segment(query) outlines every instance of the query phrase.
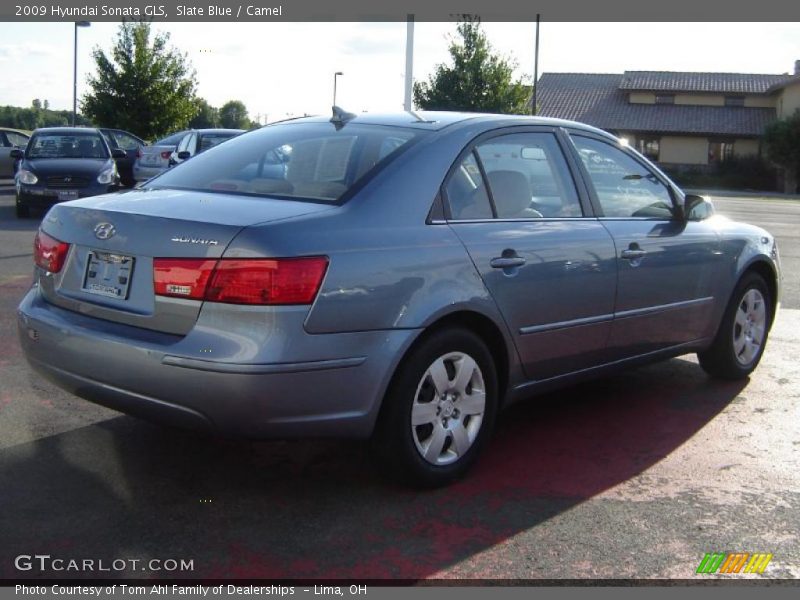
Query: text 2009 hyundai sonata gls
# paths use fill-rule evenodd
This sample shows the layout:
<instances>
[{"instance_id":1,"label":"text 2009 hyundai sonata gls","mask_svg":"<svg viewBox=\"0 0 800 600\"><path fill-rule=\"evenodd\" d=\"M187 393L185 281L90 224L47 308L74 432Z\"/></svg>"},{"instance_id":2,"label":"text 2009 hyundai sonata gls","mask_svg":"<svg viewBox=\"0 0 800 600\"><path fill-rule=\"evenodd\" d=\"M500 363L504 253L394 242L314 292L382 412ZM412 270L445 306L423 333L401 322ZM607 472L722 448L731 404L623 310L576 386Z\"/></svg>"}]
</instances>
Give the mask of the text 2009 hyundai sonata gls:
<instances>
[{"instance_id":1,"label":"text 2009 hyundai sonata gls","mask_svg":"<svg viewBox=\"0 0 800 600\"><path fill-rule=\"evenodd\" d=\"M536 118L440 113L356 116L336 111L333 119L309 118L274 125L241 136L150 181L145 189L58 204L45 216L35 243L36 282L19 307L19 330L26 356L36 369L66 389L89 400L160 422L255 437L339 436L373 438L386 461L409 478L428 484L444 483L462 474L484 446L500 406L530 393L632 364L696 351L709 374L729 378L747 377L760 360L778 303L779 268L775 239L766 231L719 217L702 197L686 196L647 160L602 131L572 122Z\"/></svg>"}]
</instances>

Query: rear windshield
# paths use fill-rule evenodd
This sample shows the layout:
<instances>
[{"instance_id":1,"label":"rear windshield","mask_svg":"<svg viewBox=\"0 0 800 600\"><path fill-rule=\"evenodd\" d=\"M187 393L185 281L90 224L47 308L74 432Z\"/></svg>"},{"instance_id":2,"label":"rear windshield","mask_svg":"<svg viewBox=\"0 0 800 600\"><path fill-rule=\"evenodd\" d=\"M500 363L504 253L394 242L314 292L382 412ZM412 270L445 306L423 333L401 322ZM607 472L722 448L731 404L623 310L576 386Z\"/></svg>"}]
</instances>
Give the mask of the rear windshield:
<instances>
[{"instance_id":1,"label":"rear windshield","mask_svg":"<svg viewBox=\"0 0 800 600\"><path fill-rule=\"evenodd\" d=\"M94 132L72 134L38 133L33 135L27 147L26 157L30 159L55 158L92 158L101 159L110 157L105 143L99 134Z\"/></svg>"},{"instance_id":2,"label":"rear windshield","mask_svg":"<svg viewBox=\"0 0 800 600\"><path fill-rule=\"evenodd\" d=\"M424 132L419 130L385 126L349 124L337 129L332 123L284 123L266 127L237 137L190 159L150 181L147 188L171 188L234 193L303 199L325 202L335 202L382 161L389 161Z\"/></svg>"},{"instance_id":3,"label":"rear windshield","mask_svg":"<svg viewBox=\"0 0 800 600\"><path fill-rule=\"evenodd\" d=\"M177 145L186 133L186 131L180 131L182 132L175 133L163 138L153 142L152 146L177 146Z\"/></svg>"},{"instance_id":4,"label":"rear windshield","mask_svg":"<svg viewBox=\"0 0 800 600\"><path fill-rule=\"evenodd\" d=\"M199 151L202 152L207 150L240 134L237 133L208 133L200 135Z\"/></svg>"}]
</instances>

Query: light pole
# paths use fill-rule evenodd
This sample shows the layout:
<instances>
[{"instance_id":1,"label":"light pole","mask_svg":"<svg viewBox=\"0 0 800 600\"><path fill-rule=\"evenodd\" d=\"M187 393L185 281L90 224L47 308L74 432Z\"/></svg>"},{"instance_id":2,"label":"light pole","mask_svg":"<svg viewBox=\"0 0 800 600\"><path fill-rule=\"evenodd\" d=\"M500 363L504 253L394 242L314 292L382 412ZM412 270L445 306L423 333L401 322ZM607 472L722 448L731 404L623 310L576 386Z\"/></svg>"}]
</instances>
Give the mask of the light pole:
<instances>
[{"instance_id":1,"label":"light pole","mask_svg":"<svg viewBox=\"0 0 800 600\"><path fill-rule=\"evenodd\" d=\"M337 80L338 76L342 76L344 72L337 71L334 75L333 99L333 106L336 106L337 84Z\"/></svg>"},{"instance_id":2,"label":"light pole","mask_svg":"<svg viewBox=\"0 0 800 600\"><path fill-rule=\"evenodd\" d=\"M92 24L88 21L78 21L74 23L74 61L73 84L73 100L72 123L73 128L76 124L77 98L77 50L78 28L81 27L88 27Z\"/></svg>"}]
</instances>

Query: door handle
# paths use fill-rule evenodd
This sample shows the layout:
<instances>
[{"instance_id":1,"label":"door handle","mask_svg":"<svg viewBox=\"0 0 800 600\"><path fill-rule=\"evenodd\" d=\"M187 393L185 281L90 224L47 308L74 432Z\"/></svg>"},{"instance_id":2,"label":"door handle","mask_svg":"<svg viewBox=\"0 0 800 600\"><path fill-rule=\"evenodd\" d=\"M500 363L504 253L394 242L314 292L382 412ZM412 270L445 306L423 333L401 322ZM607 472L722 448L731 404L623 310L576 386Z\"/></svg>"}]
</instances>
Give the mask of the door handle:
<instances>
[{"instance_id":1,"label":"door handle","mask_svg":"<svg viewBox=\"0 0 800 600\"><path fill-rule=\"evenodd\" d=\"M637 260L642 258L648 253L644 250L638 249L628 249L621 252L621 259L632 260Z\"/></svg>"},{"instance_id":2,"label":"door handle","mask_svg":"<svg viewBox=\"0 0 800 600\"><path fill-rule=\"evenodd\" d=\"M491 268L505 269L523 266L527 261L522 257L514 256L503 257L498 257L491 259L490 264Z\"/></svg>"}]
</instances>

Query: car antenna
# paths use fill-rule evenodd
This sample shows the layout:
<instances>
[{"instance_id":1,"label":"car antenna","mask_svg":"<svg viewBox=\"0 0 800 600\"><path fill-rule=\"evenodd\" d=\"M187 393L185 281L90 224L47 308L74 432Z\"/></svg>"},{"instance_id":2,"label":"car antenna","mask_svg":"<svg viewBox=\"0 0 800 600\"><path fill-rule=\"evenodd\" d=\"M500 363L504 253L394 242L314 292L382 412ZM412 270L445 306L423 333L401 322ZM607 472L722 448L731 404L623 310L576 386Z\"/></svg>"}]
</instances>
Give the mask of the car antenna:
<instances>
[{"instance_id":1,"label":"car antenna","mask_svg":"<svg viewBox=\"0 0 800 600\"><path fill-rule=\"evenodd\" d=\"M353 113L348 112L337 106L332 106L332 116L330 122L335 125L337 130L341 129L348 122L358 116Z\"/></svg>"}]
</instances>

